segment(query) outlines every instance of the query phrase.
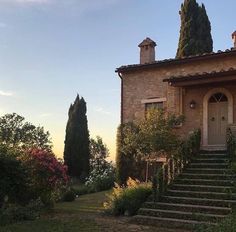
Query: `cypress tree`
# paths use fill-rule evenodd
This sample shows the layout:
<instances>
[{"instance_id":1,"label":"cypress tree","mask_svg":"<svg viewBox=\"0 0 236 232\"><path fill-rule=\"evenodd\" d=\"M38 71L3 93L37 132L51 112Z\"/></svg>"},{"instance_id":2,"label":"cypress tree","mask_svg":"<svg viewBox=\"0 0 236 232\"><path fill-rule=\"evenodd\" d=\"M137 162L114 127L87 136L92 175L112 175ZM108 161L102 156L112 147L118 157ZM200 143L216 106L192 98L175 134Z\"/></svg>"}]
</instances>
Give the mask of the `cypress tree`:
<instances>
[{"instance_id":1,"label":"cypress tree","mask_svg":"<svg viewBox=\"0 0 236 232\"><path fill-rule=\"evenodd\" d=\"M120 184L125 184L126 181L128 177L127 174L127 170L125 170L127 165L125 158L125 156L123 152L122 151L122 125L120 125L117 130L117 134L116 149L116 181Z\"/></svg>"},{"instance_id":2,"label":"cypress tree","mask_svg":"<svg viewBox=\"0 0 236 232\"><path fill-rule=\"evenodd\" d=\"M200 7L196 0L185 0L181 7L180 15L181 17L181 25L179 43L176 58L180 58L192 55L196 55L206 53L212 52L213 48L213 43L211 33L211 25L208 17L206 11L205 6L202 4Z\"/></svg>"},{"instance_id":3,"label":"cypress tree","mask_svg":"<svg viewBox=\"0 0 236 232\"><path fill-rule=\"evenodd\" d=\"M135 154L127 154L123 151L124 145L124 133L123 131L125 126L127 126L127 124L122 124L118 127L117 131L116 152L116 179L117 183L121 185L126 184L128 177L135 178L139 178L140 176L140 168L138 171L138 175L135 174L137 174L137 170L136 170L138 165L133 156Z\"/></svg>"},{"instance_id":4,"label":"cypress tree","mask_svg":"<svg viewBox=\"0 0 236 232\"><path fill-rule=\"evenodd\" d=\"M70 176L79 178L84 181L89 174L89 160L90 156L89 147L89 135L87 118L86 114L87 110L85 100L77 95L74 103L70 106L68 114L68 120L66 128L65 146L64 151L64 157L65 163L68 167L68 172Z\"/></svg>"},{"instance_id":5,"label":"cypress tree","mask_svg":"<svg viewBox=\"0 0 236 232\"><path fill-rule=\"evenodd\" d=\"M211 24L207 15L207 13L204 5L203 3L201 7L199 7L199 15L198 20L199 26L198 30L199 38L199 52L200 54L212 52L213 50L213 42L211 34Z\"/></svg>"}]
</instances>

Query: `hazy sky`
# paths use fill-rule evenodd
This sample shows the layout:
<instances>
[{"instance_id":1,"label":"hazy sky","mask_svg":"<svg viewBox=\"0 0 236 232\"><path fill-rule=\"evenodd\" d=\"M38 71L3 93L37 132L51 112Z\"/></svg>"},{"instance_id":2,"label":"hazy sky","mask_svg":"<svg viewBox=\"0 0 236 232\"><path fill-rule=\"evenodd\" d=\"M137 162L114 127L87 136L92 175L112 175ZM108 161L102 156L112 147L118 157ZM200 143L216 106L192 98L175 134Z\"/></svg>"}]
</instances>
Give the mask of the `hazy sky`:
<instances>
[{"instance_id":1,"label":"hazy sky","mask_svg":"<svg viewBox=\"0 0 236 232\"><path fill-rule=\"evenodd\" d=\"M174 57L177 49L180 21L178 14L182 0L33 0L0 0L0 115L15 112L23 116L29 121L37 125L41 125L50 131L53 140L55 153L59 156L63 154L65 130L69 105L74 101L77 93L86 99L88 111L89 129L92 137L100 135L109 147L112 159L115 155L115 145L116 129L119 123L120 115L120 81L114 69L124 64L139 63L139 51L137 45L147 36L151 38L157 42L156 59L162 59ZM214 50L223 50L232 47L231 34L236 28L235 18L236 0L219 1L209 0L201 0L205 4L212 24L212 33L214 41Z\"/></svg>"}]
</instances>

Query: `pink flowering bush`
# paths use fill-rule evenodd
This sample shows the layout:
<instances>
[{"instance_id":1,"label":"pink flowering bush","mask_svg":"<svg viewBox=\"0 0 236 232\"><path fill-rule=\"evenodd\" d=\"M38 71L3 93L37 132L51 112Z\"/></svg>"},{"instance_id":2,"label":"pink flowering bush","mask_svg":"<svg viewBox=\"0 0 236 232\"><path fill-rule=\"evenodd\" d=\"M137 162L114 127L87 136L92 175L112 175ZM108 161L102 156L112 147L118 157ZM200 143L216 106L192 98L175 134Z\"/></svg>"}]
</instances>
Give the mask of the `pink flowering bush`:
<instances>
[{"instance_id":1,"label":"pink flowering bush","mask_svg":"<svg viewBox=\"0 0 236 232\"><path fill-rule=\"evenodd\" d=\"M53 206L53 202L59 198L62 189L68 184L69 178L67 174L67 168L60 159L57 159L54 154L50 151L43 150L39 149L29 149L22 157L22 161L27 168L28 168L31 181L31 186L32 192L35 196L39 196L44 204L44 205L49 207Z\"/></svg>"}]
</instances>

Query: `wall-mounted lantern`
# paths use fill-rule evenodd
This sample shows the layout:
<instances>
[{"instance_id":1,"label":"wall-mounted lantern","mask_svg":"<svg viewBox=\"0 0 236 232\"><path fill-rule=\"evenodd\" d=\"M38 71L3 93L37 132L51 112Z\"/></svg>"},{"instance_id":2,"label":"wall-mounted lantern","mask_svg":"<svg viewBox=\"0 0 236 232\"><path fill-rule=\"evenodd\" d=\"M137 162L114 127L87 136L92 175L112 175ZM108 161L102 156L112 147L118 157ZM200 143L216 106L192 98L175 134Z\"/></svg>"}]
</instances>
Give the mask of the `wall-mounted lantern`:
<instances>
[{"instance_id":1,"label":"wall-mounted lantern","mask_svg":"<svg viewBox=\"0 0 236 232\"><path fill-rule=\"evenodd\" d=\"M196 103L193 99L189 104L189 106L191 109L195 109L196 107Z\"/></svg>"}]
</instances>

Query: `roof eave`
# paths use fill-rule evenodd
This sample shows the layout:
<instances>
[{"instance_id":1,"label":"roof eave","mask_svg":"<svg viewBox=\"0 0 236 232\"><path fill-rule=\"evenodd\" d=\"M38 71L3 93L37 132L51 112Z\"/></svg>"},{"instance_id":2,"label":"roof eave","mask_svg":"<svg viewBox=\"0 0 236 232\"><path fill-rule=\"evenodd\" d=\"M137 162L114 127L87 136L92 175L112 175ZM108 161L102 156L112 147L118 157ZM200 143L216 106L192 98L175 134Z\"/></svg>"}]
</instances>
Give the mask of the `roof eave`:
<instances>
[{"instance_id":1,"label":"roof eave","mask_svg":"<svg viewBox=\"0 0 236 232\"><path fill-rule=\"evenodd\" d=\"M228 56L232 56L236 55L236 50L232 50L227 50L224 52L220 51L216 53L210 53L202 55L197 56L193 56L180 59L169 59L146 64L139 64L124 66L122 66L116 69L115 72L119 73L132 71L136 70L152 68L175 64L179 64L192 62L202 60L212 59L220 57Z\"/></svg>"}]
</instances>

